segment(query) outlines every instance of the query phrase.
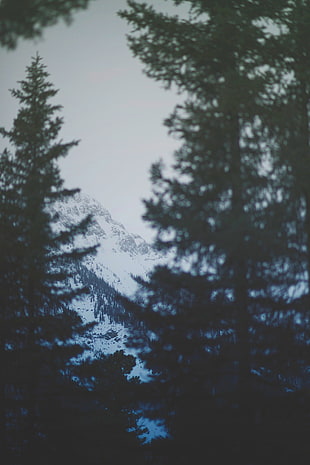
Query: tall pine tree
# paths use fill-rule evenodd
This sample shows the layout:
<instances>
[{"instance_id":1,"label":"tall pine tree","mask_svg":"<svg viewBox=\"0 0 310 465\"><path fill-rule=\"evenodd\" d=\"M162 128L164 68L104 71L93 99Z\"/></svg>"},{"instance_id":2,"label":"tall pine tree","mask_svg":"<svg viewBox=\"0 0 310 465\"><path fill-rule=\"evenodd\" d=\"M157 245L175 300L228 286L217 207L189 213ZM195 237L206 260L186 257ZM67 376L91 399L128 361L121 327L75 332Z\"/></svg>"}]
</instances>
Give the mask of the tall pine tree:
<instances>
[{"instance_id":1,"label":"tall pine tree","mask_svg":"<svg viewBox=\"0 0 310 465\"><path fill-rule=\"evenodd\" d=\"M166 127L181 140L181 148L175 153L174 174L166 177L161 163L155 164L150 172L155 194L146 204L145 218L157 231L157 246L174 254L173 264L156 270L141 289L137 315L144 323L144 334L138 331L133 337L133 343L140 348L148 366L156 375L146 388L150 396L150 415L164 419L172 440L169 447L176 456L167 458L167 464L176 459L182 464L206 454L217 464L227 460L248 463L252 460L292 460L302 456L300 429L291 439L293 457L289 455L288 435L293 431L291 420L292 409L283 410L288 389L292 389L299 347L293 311L288 312L290 291L301 277L291 270L298 268L298 253L292 253L291 242L297 238L292 232L293 219L287 212L279 179L280 167L273 157L279 156L278 146L271 137L274 116L272 102L277 93L278 75L273 62L280 59L281 50L275 46L277 39L268 26L278 24L287 13L288 2L240 1L173 1L175 5L187 4L188 16L170 16L144 4L129 0L129 9L120 13L132 26L134 31L129 37L129 47L144 62L146 75L185 94L186 99L166 121Z\"/></svg>"},{"instance_id":2,"label":"tall pine tree","mask_svg":"<svg viewBox=\"0 0 310 465\"><path fill-rule=\"evenodd\" d=\"M72 20L72 11L88 8L89 0L53 0L51 3L44 0L3 0L0 5L0 44L5 47L11 49L16 48L19 38L30 39L40 37L44 28L55 24L60 18L65 20L69 24Z\"/></svg>"},{"instance_id":3,"label":"tall pine tree","mask_svg":"<svg viewBox=\"0 0 310 465\"><path fill-rule=\"evenodd\" d=\"M5 150L1 156L0 208L1 232L1 310L0 315L1 341L1 460L6 464L57 463L64 464L74 458L74 463L98 464L105 460L123 463L124 453L138 463L139 448L134 419L131 409L132 396L130 392L135 381L129 382L127 376L134 363L134 359L121 353L83 362L79 358L85 348L75 338L84 334L92 325L84 325L81 319L70 307L72 300L86 291L73 278L84 256L95 251L96 247L79 247L82 237L91 220L89 216L79 222L60 227L57 221L57 209L51 208L54 203L73 195L77 190L66 190L57 163L77 142L64 143L58 138L64 120L57 115L61 107L51 102L57 92L48 80L48 73L38 54L27 68L26 78L20 82L19 89L10 91L20 104L18 113L10 130L1 129L1 134L10 141L10 150Z\"/></svg>"},{"instance_id":4,"label":"tall pine tree","mask_svg":"<svg viewBox=\"0 0 310 465\"><path fill-rule=\"evenodd\" d=\"M8 444L12 436L10 430L21 429L15 433L20 435L20 452L30 456L36 453L36 441L40 436L37 414L42 381L53 365L59 369L61 364L82 350L69 340L82 330L81 319L67 309L73 297L85 290L77 288L72 290L69 280L73 271L72 262L95 250L88 248L77 249L70 246L75 236L83 233L91 221L89 217L65 230L57 231L54 220L49 210L51 203L75 192L64 189L57 162L78 142L62 143L57 140L63 119L55 115L60 110L60 106L51 104L50 100L57 92L47 80L48 75L40 57L36 56L27 70L27 76L20 84L20 89L11 92L21 105L11 130L1 129L2 135L8 139L14 152L5 151L2 157L1 203L2 245L1 267L3 271L1 278L2 306L1 310L2 330L1 347L4 360L2 382L2 399L16 411L6 411Z\"/></svg>"}]
</instances>

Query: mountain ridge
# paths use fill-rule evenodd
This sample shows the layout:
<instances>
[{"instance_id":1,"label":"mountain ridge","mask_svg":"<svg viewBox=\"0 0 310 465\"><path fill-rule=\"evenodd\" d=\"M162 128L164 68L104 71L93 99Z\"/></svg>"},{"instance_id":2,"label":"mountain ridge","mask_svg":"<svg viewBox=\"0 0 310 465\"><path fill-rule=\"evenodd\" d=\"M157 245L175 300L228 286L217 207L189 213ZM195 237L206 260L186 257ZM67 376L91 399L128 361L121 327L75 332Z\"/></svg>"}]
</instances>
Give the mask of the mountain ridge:
<instances>
[{"instance_id":1,"label":"mountain ridge","mask_svg":"<svg viewBox=\"0 0 310 465\"><path fill-rule=\"evenodd\" d=\"M84 193L77 193L73 197L57 203L53 208L58 215L58 226L65 227L69 224L73 224L81 220L89 214L92 216L92 222L86 234L78 239L78 245L89 246L99 244L97 254L87 257L83 261L83 265L105 281L117 291L128 296L132 296L137 287L134 277L139 276L145 279L154 266L164 261L164 257L158 252L139 235L129 232L121 222L115 220L107 209L98 201Z\"/></svg>"}]
</instances>

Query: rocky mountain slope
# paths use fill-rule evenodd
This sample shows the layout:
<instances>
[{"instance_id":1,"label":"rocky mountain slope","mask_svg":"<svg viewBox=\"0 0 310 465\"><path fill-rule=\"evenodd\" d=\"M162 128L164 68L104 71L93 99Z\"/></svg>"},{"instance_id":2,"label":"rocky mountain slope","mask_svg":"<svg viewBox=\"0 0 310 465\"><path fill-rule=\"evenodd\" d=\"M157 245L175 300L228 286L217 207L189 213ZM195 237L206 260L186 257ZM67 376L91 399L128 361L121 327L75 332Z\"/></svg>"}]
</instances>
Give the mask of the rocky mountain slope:
<instances>
[{"instance_id":1,"label":"rocky mountain slope","mask_svg":"<svg viewBox=\"0 0 310 465\"><path fill-rule=\"evenodd\" d=\"M84 259L75 278L76 283L86 285L91 293L73 302L73 307L81 316L85 322L97 321L97 325L86 336L83 341L89 349L88 353L94 355L101 352L112 353L116 350L124 350L128 353L125 342L129 324L128 315L118 298L119 294L133 296L137 286L133 276L140 276L145 278L156 264L162 263L166 260L143 239L138 235L128 232L122 224L114 220L108 210L103 207L99 202L84 194L79 193L72 198L54 205L53 212L58 215L58 223L57 228L62 229L70 224L75 224L91 213L93 222L86 234L78 238L75 245L86 246L99 245L97 254ZM137 359L137 366L133 373L144 378L145 372Z\"/></svg>"},{"instance_id":2,"label":"rocky mountain slope","mask_svg":"<svg viewBox=\"0 0 310 465\"><path fill-rule=\"evenodd\" d=\"M114 220L108 210L103 207L99 202L84 194L79 193L74 196L74 198L57 204L56 208L59 215L59 222L61 226L79 221L89 214L93 215L93 222L86 235L80 238L81 244L86 245L100 244L96 256L91 256L84 260L84 264L86 268L93 272L116 290L127 295L132 294L136 288L136 284L133 278L135 276L141 276L145 278L151 269L163 259L141 236L128 232L122 224Z\"/></svg>"},{"instance_id":3,"label":"rocky mountain slope","mask_svg":"<svg viewBox=\"0 0 310 465\"><path fill-rule=\"evenodd\" d=\"M85 235L77 239L76 245L85 246L99 245L96 255L87 257L79 268L75 279L76 283L85 285L90 289L90 293L73 302L73 307L80 315L85 323L94 322L98 323L87 334L83 336L81 341L87 348L84 355L94 357L101 353L109 354L119 350L133 354L136 358L136 365L130 375L139 376L141 380L147 380L149 375L134 351L126 347L126 338L129 331L128 315L118 298L121 293L132 297L137 287L133 277L138 275L145 279L154 266L167 260L155 250L141 236L128 232L121 223L114 220L108 210L103 207L99 202L84 194L80 193L65 201L57 203L53 208L58 217L58 228L62 229L69 224L75 224L91 213L93 220L92 224ZM166 433L159 424L141 417L139 424L142 428L146 427L148 431L143 437L147 441L153 438L162 436Z\"/></svg>"}]
</instances>

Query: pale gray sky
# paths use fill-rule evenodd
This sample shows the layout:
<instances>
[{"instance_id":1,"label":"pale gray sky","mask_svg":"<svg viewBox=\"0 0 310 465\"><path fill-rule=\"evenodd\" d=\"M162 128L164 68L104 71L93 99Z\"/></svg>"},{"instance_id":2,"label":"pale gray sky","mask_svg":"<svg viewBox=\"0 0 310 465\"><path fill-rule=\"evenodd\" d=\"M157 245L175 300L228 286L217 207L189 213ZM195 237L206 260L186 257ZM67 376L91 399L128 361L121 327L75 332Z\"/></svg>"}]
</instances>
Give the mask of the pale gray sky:
<instances>
[{"instance_id":1,"label":"pale gray sky","mask_svg":"<svg viewBox=\"0 0 310 465\"><path fill-rule=\"evenodd\" d=\"M144 76L139 60L133 57L127 45L125 35L129 30L127 24L116 15L117 10L126 6L126 0L94 0L88 9L75 15L73 24L69 26L61 23L45 30L43 39L35 41L20 41L16 50L10 52L0 49L1 74L0 79L0 126L10 127L17 110L17 103L7 90L17 86L16 82L25 77L25 67L30 64L31 58L38 51L48 68L51 82L60 90L54 102L63 105L64 126L62 136L64 140L81 139L79 146L72 149L66 160L62 163L62 172L68 187L78 187L101 202L109 210L116 220L120 221L132 232L140 234L148 240L152 235L140 218L143 211L142 199L150 195L149 169L151 164L161 157L169 162L172 154L178 143L170 137L162 123L172 110L178 99L172 92L164 90L161 85ZM153 0L154 5L165 4L164 0Z\"/></svg>"}]
</instances>

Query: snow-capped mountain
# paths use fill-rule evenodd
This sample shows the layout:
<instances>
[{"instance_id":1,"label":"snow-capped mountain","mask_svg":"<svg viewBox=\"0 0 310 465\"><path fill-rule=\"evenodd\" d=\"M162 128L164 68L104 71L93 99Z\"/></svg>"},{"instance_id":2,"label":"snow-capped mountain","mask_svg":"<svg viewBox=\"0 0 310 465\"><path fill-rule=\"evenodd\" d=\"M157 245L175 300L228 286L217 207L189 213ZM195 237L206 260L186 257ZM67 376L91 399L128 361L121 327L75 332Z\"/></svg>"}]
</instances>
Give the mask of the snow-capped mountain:
<instances>
[{"instance_id":1,"label":"snow-capped mountain","mask_svg":"<svg viewBox=\"0 0 310 465\"><path fill-rule=\"evenodd\" d=\"M78 238L74 245L86 247L99 244L97 254L86 257L79 267L75 280L78 285L84 285L89 288L90 293L74 301L72 306L80 315L85 323L94 321L98 324L87 334L83 341L93 355L99 352L111 353L117 350L124 350L128 353L125 342L128 331L130 317L118 298L119 293L132 297L137 287L133 277L138 276L145 278L154 266L166 260L156 251L141 236L128 232L121 223L114 220L109 212L99 202L84 194L80 193L61 202L57 202L53 207L52 213L57 215L57 223L56 228L62 230L68 226L76 224L90 214L93 220L86 234ZM142 374L141 366L136 366L137 370Z\"/></svg>"},{"instance_id":2,"label":"snow-capped mountain","mask_svg":"<svg viewBox=\"0 0 310 465\"><path fill-rule=\"evenodd\" d=\"M141 236L128 232L122 224L114 220L108 210L103 207L99 202L84 194L79 193L72 198L57 204L56 208L59 215L59 223L65 225L75 223L83 219L86 215L91 214L93 218L93 222L85 236L80 239L82 245L90 245L99 244L98 253L94 256L87 257L84 261L84 265L109 284L118 291L127 295L131 295L136 290L136 284L132 276L140 276L145 278L152 268L164 259Z\"/></svg>"},{"instance_id":3,"label":"snow-capped mountain","mask_svg":"<svg viewBox=\"0 0 310 465\"><path fill-rule=\"evenodd\" d=\"M76 224L90 214L93 220L88 232L77 240L76 245L87 246L99 245L96 255L85 258L77 276L77 282L89 287L91 293L73 302L73 307L80 315L85 323L96 321L96 325L82 337L80 342L84 344L88 349L85 354L95 356L101 353L110 354L122 349L125 353L134 355L136 359L136 365L132 371L130 376L138 376L142 380L147 380L150 375L133 349L129 349L126 345L126 340L129 329L126 323L126 311L118 299L118 292L132 297L137 287L134 276L146 278L149 272L157 265L166 261L165 257L161 255L139 235L129 233L122 224L114 220L108 210L103 207L99 202L84 194L79 193L65 201L56 203L53 208L58 217L58 223L57 228L62 229L69 225ZM149 432L142 436L147 441L153 438L165 435L163 428L154 421L147 420L142 417L139 422L140 427L146 427Z\"/></svg>"}]
</instances>

